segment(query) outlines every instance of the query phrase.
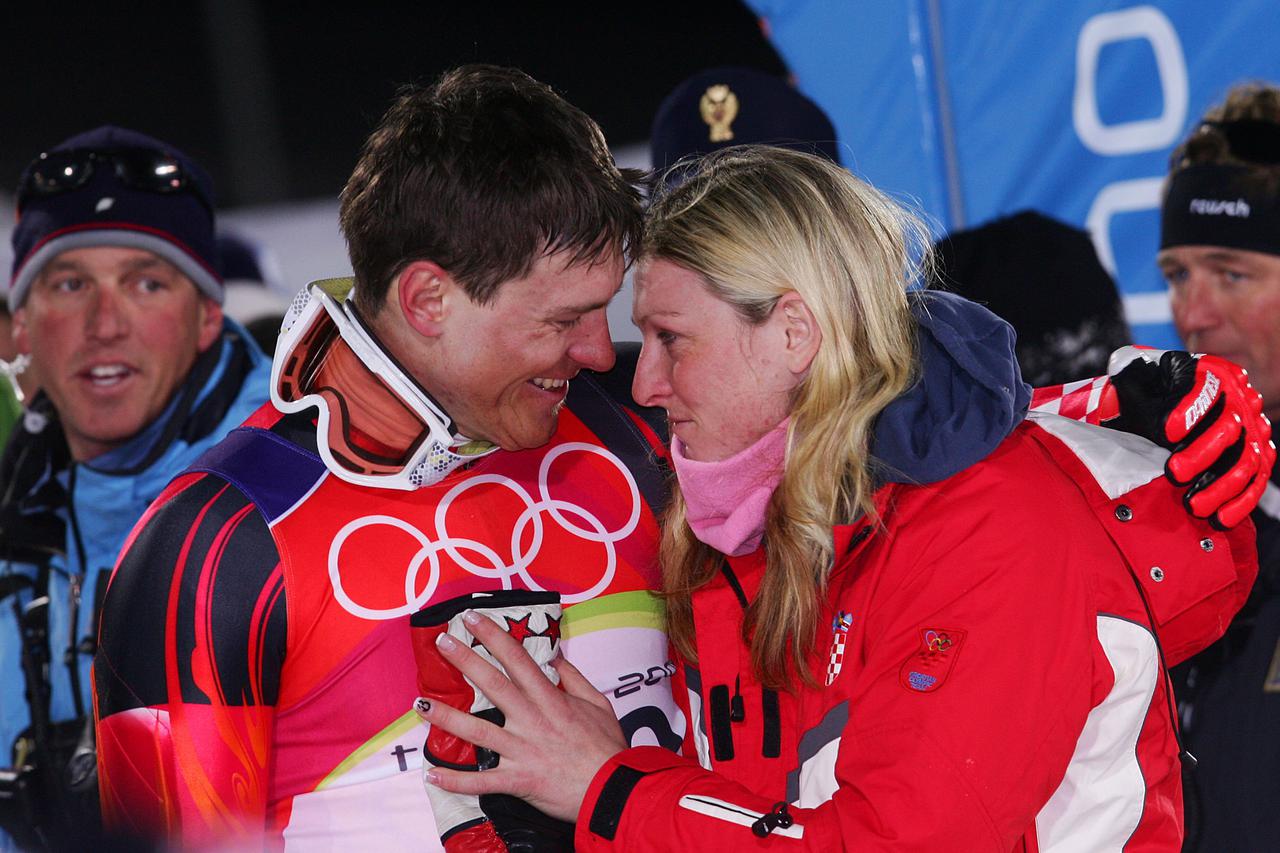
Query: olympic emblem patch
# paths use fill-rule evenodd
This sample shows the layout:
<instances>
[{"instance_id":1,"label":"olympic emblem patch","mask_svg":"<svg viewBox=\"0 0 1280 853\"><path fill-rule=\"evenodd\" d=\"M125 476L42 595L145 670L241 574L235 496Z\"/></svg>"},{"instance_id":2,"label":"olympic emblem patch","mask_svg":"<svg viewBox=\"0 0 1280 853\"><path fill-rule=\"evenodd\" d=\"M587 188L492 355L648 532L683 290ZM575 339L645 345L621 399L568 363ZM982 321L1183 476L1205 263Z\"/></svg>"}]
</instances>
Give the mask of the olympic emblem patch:
<instances>
[{"instance_id":1,"label":"olympic emblem patch","mask_svg":"<svg viewBox=\"0 0 1280 853\"><path fill-rule=\"evenodd\" d=\"M921 646L909 656L900 669L900 683L911 692L928 693L940 688L953 669L967 632L959 630L936 628L920 628Z\"/></svg>"},{"instance_id":2,"label":"olympic emblem patch","mask_svg":"<svg viewBox=\"0 0 1280 853\"><path fill-rule=\"evenodd\" d=\"M853 622L853 614L838 610L832 621L832 628L833 636L831 645L825 685L830 686L834 681L841 671L848 631Z\"/></svg>"}]
</instances>

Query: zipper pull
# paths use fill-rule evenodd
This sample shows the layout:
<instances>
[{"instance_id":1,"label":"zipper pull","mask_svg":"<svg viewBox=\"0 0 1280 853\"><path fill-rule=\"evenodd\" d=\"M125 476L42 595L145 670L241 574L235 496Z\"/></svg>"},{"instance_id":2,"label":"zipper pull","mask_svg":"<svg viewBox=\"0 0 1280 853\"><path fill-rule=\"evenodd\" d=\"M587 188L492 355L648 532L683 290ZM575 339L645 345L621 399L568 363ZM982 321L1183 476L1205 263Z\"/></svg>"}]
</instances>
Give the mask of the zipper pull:
<instances>
[{"instance_id":1,"label":"zipper pull","mask_svg":"<svg viewBox=\"0 0 1280 853\"><path fill-rule=\"evenodd\" d=\"M63 655L63 663L68 666L74 666L78 650L74 641L77 630L79 607L82 591L82 576L71 572L68 576L70 604L70 612L72 623L70 627L71 633L68 644Z\"/></svg>"},{"instance_id":2,"label":"zipper pull","mask_svg":"<svg viewBox=\"0 0 1280 853\"><path fill-rule=\"evenodd\" d=\"M745 719L745 705L744 700L740 692L740 676L736 676L734 692L730 702L730 713L729 718L732 723L742 723Z\"/></svg>"},{"instance_id":3,"label":"zipper pull","mask_svg":"<svg viewBox=\"0 0 1280 853\"><path fill-rule=\"evenodd\" d=\"M788 811L787 802L778 802L771 811L763 815L751 824L753 834L761 838L765 838L776 828L789 828L794 824L794 820Z\"/></svg>"}]
</instances>

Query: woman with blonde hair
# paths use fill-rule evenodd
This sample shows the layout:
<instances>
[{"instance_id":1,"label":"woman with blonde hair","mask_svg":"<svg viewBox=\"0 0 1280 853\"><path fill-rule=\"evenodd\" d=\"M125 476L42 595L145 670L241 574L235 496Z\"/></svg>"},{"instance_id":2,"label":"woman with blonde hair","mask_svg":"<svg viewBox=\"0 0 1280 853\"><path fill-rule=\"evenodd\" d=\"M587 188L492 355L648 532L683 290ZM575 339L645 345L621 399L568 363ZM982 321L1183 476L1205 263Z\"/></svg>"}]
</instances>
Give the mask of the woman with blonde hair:
<instances>
[{"instance_id":1,"label":"woman with blonde hair","mask_svg":"<svg viewBox=\"0 0 1280 853\"><path fill-rule=\"evenodd\" d=\"M439 647L506 715L503 729L437 703L422 709L425 720L502 755L500 766L480 774L430 769L428 782L458 793L514 793L560 819L576 820L579 849L697 850L764 847L824 850L1173 850L1180 842L1180 751L1161 654L1177 660L1208 643L1248 589L1249 528L1224 533L1184 516L1173 487L1161 476L1164 453L1139 439L1051 416L1025 418L1030 391L1020 380L1007 324L953 295L910 293L928 244L926 229L899 205L836 166L813 156L777 149L730 149L710 157L652 204L637 272L634 317L645 339L632 390L638 402L667 409L677 486L666 516L661 556L668 629L678 664L673 686L690 714L683 757L655 746L626 748L606 702L572 667L558 663L563 690L556 690L499 628L481 617L469 629L510 672L510 679L454 642Z\"/></svg>"}]
</instances>

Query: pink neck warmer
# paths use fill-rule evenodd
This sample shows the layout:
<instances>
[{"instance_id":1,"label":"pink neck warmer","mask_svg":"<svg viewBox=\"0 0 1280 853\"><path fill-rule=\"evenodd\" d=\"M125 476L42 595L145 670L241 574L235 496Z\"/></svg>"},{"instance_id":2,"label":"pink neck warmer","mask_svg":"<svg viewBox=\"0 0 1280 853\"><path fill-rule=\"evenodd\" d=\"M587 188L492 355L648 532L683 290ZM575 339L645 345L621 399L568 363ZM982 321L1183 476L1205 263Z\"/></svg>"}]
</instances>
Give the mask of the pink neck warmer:
<instances>
[{"instance_id":1,"label":"pink neck warmer","mask_svg":"<svg viewBox=\"0 0 1280 853\"><path fill-rule=\"evenodd\" d=\"M731 457L717 462L699 462L685 457L683 443L676 437L672 437L672 460L687 508L688 521L696 538L727 556L743 556L759 547L764 531L766 510L771 497L781 480L784 468L788 419L784 419L781 423L750 446Z\"/></svg>"}]
</instances>

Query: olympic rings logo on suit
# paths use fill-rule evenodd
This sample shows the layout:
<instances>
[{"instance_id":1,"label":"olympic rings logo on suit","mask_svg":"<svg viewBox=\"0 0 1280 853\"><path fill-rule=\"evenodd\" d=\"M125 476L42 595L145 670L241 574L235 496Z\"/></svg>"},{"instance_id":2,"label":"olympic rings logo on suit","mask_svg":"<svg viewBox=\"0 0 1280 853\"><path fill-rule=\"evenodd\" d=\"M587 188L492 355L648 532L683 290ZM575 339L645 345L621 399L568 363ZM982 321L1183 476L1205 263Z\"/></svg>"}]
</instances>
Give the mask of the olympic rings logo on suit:
<instances>
[{"instance_id":1,"label":"olympic rings logo on suit","mask_svg":"<svg viewBox=\"0 0 1280 853\"><path fill-rule=\"evenodd\" d=\"M573 442L554 447L542 460L538 475L539 500L535 501L519 483L502 475L477 475L458 484L443 497L436 508L434 523L439 537L435 542L410 522L388 515L367 515L348 522L334 537L328 553L328 573L336 601L349 613L359 618L378 621L399 618L417 612L430 601L439 582L441 551L471 575L500 582L502 589L511 589L513 578L518 577L529 590L543 591L528 570L542 548L544 513L563 529L583 539L604 544L605 560L601 576L589 589L562 596L564 605L591 599L607 589L615 576L617 565L616 544L631 534L638 524L643 503L634 476L617 457L597 445ZM420 547L407 566L404 585L405 605L389 608L371 608L357 602L343 589L339 556L347 539L356 532L374 526L386 526L405 532L417 542ZM628 519L618 530L610 530L587 508L571 502L550 497L547 477L552 463L562 455L575 451L598 454L619 470L629 487L632 509ZM516 494L526 506L511 529L511 564L506 563L491 547L477 540L449 535L447 528L448 511L453 502L467 490L485 484L504 486ZM414 593L424 562L429 568L430 576L420 593ZM532 539L526 551L520 545L527 526L533 525ZM487 565L466 558L463 551L478 555ZM565 513L578 517L586 528L567 519Z\"/></svg>"}]
</instances>

